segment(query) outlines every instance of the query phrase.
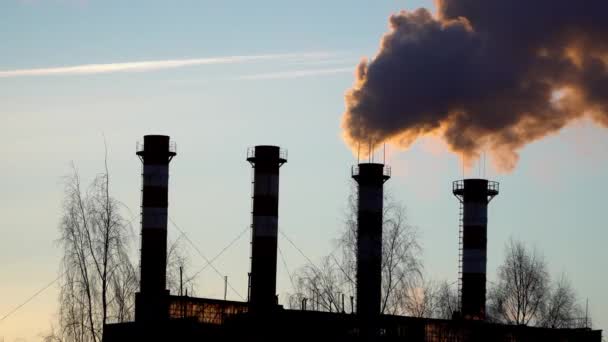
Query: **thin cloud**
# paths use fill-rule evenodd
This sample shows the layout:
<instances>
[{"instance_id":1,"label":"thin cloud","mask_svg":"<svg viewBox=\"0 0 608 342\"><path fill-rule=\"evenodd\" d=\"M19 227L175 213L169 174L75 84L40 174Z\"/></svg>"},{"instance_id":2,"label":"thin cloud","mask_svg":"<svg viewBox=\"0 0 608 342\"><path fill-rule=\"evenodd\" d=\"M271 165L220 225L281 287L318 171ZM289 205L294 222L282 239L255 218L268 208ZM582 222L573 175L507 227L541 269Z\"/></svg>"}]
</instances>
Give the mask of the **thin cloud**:
<instances>
[{"instance_id":1,"label":"thin cloud","mask_svg":"<svg viewBox=\"0 0 608 342\"><path fill-rule=\"evenodd\" d=\"M322 59L314 59L316 60L308 59L290 61L288 65L304 67L327 68L331 67L350 66L355 65L359 62L360 58L358 57L345 57L337 58L335 55L330 58ZM351 69L354 70L354 68Z\"/></svg>"},{"instance_id":2,"label":"thin cloud","mask_svg":"<svg viewBox=\"0 0 608 342\"><path fill-rule=\"evenodd\" d=\"M62 5L75 6L82 7L88 5L90 1L88 0L17 0L17 2L26 5L31 6L47 4L56 5Z\"/></svg>"},{"instance_id":3,"label":"thin cloud","mask_svg":"<svg viewBox=\"0 0 608 342\"><path fill-rule=\"evenodd\" d=\"M306 77L325 75L334 74L346 73L350 73L354 71L353 67L343 67L339 68L311 69L298 70L294 70L278 72L256 74L241 76L237 79L244 80L261 80L282 79L286 79Z\"/></svg>"},{"instance_id":4,"label":"thin cloud","mask_svg":"<svg viewBox=\"0 0 608 342\"><path fill-rule=\"evenodd\" d=\"M308 59L313 60L326 58L333 54L325 52L314 52L310 53L276 54L254 55L228 56L207 58L162 60L130 62L99 64L89 64L59 67L7 70L0 72L0 78L26 77L41 76L58 76L81 75L134 72L146 72L196 66L218 64L233 64L275 60Z\"/></svg>"}]
</instances>

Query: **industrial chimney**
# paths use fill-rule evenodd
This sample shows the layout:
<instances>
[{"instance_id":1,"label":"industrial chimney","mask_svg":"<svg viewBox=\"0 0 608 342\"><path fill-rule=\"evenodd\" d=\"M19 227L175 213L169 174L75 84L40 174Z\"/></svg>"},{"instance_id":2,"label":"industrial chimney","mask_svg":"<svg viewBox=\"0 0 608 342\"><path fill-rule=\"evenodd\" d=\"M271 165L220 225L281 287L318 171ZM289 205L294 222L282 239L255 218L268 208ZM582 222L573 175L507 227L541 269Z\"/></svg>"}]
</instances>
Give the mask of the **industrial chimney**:
<instances>
[{"instance_id":1,"label":"industrial chimney","mask_svg":"<svg viewBox=\"0 0 608 342\"><path fill-rule=\"evenodd\" d=\"M352 168L352 177L358 184L357 244L357 268L356 275L357 285L356 301L357 314L365 320L372 320L380 314L381 290L382 235L383 217L383 185L390 177L390 168L381 163L361 163Z\"/></svg>"},{"instance_id":2,"label":"industrial chimney","mask_svg":"<svg viewBox=\"0 0 608 342\"><path fill-rule=\"evenodd\" d=\"M461 204L460 217L460 238L459 255L460 259L459 270L459 285L461 313L465 319L484 320L486 316L486 275L487 253L487 207L489 203L499 192L499 183L482 179L465 179L453 182L453 193L459 200Z\"/></svg>"},{"instance_id":3,"label":"industrial chimney","mask_svg":"<svg viewBox=\"0 0 608 342\"><path fill-rule=\"evenodd\" d=\"M146 135L142 146L138 144L136 153L143 163L142 206L141 220L142 224L141 239L141 261L140 292L136 294L136 300L135 321L160 321L168 318L168 298L169 292L166 288L167 227L168 188L169 164L171 160L176 154L175 145L170 143L170 136L154 135Z\"/></svg>"},{"instance_id":4,"label":"industrial chimney","mask_svg":"<svg viewBox=\"0 0 608 342\"><path fill-rule=\"evenodd\" d=\"M262 313L271 311L277 306L276 294L277 244L278 222L279 170L282 165L287 162L287 152L276 146L255 146L247 151L247 160L253 167L252 224L251 259L251 267L249 285L249 299L251 311L255 313Z\"/></svg>"}]
</instances>

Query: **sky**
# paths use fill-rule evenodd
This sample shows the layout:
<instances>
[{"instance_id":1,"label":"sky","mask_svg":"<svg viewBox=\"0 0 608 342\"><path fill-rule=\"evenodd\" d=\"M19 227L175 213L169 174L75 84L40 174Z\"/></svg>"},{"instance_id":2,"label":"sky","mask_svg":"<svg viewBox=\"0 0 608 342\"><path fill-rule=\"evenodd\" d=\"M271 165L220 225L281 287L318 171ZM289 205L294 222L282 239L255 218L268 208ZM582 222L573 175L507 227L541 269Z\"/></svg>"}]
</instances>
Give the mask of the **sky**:
<instances>
[{"instance_id":1,"label":"sky","mask_svg":"<svg viewBox=\"0 0 608 342\"><path fill-rule=\"evenodd\" d=\"M58 277L61 252L57 243L65 178L73 162L86 182L102 171L105 138L114 196L128 207L137 235L142 167L135 153L136 142L146 134L167 134L177 143L177 156L171 163L169 215L207 257L212 257L250 225L251 166L245 161L247 147L262 144L279 145L289 151L288 163L281 168L279 227L314 262L331 251L341 230L350 184L350 168L357 160L342 139L340 122L344 107L344 92L352 85L356 65L362 56L373 57L388 26L387 16L402 9L432 8L432 1L365 1L361 0L305 1L235 1L1 0L0 5L0 172L2 232L0 243L0 318ZM515 171L500 175L488 165L482 173L477 166L467 172L469 176L483 176L501 182L501 194L489 205L488 270L491 281L503 255L505 243L512 237L526 241L543 251L553 275L567 274L582 299L588 298L596 329L608 326L605 261L608 257L604 194L608 189L604 176L608 170L608 134L588 121L580 121L562 131L525 147ZM457 280L458 227L458 200L451 195L451 182L463 177L460 160L439 141L425 137L406 151L388 146L387 161L394 173L385 187L407 207L409 220L420 232L426 276L436 279ZM37 341L50 328L57 314L58 288L52 286L0 323L0 341ZM230 290L227 297L237 300L246 293L249 243L247 234L214 263L239 293ZM290 290L289 273L307 261L282 235L278 241L288 267L279 262L277 287L281 301ZM223 279L208 268L197 279L198 296L223 297ZM195 252L191 251L193 270L206 264ZM168 236L175 238L180 233L170 224Z\"/></svg>"}]
</instances>

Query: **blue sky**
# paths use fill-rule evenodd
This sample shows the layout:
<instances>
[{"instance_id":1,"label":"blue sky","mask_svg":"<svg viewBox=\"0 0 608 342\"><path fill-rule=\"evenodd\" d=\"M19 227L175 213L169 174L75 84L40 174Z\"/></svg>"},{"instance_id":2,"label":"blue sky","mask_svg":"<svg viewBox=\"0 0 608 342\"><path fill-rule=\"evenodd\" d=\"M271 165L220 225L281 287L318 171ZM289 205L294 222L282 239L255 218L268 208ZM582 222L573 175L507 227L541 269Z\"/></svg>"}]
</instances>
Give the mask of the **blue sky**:
<instances>
[{"instance_id":1,"label":"blue sky","mask_svg":"<svg viewBox=\"0 0 608 342\"><path fill-rule=\"evenodd\" d=\"M250 167L245 160L246 147L258 144L277 144L289 150L289 161L281 170L280 228L314 261L333 249L332 240L339 233L348 192L350 167L356 160L341 139L340 120L344 109L343 94L352 85L354 68L361 56L373 56L387 27L387 17L398 10L432 6L432 1L187 1L7 0L0 2L0 153L2 237L0 241L0 316L57 276L60 254L56 243L63 190L62 179L74 161L84 178L90 179L103 168L103 134L107 139L114 195L128 206L136 217L139 209L140 163L135 154L135 142L147 133L169 134L177 142L178 155L171 165L170 215L208 257L214 255L250 223ZM582 298L589 298L596 328L608 325L608 296L603 289L608 280L604 267L608 258L605 207L608 135L588 122L579 122L558 134L525 147L515 172L500 176L489 168L488 177L501 182L501 194L492 202L489 217L489 265L490 279L502 257L504 244L512 235L536 245L543 251L554 274L566 272ZM431 139L423 139L406 152L390 148L388 161L393 168L393 177L387 184L394 196L407 205L410 222L420 229L427 275L437 279L457 279L458 202L451 194L451 182L462 176L458 158ZM32 341L50 326L56 312L57 288L51 288L0 324L0 336L9 342L20 338ZM215 264L241 293L246 293L249 245L246 236ZM212 270L199 275L199 295L222 297L222 280ZM282 238L279 242L291 270L306 261ZM279 262L278 289L283 295L291 289L287 273ZM43 75L49 69L93 64L80 73L60 69L56 75ZM196 269L205 263L193 251L191 264ZM127 63L154 61L143 68ZM106 72L116 66L128 69L122 72ZM192 65L169 68L190 59ZM178 235L170 226L170 236ZM259 56L237 59L233 56Z\"/></svg>"}]
</instances>

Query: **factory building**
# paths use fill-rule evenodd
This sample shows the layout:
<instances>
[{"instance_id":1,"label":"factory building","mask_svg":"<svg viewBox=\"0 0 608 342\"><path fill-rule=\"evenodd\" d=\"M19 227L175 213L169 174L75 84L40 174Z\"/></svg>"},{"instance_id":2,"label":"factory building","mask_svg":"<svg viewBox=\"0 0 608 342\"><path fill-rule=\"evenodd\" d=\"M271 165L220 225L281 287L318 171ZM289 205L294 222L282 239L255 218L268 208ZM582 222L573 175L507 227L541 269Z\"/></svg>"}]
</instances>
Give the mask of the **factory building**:
<instances>
[{"instance_id":1,"label":"factory building","mask_svg":"<svg viewBox=\"0 0 608 342\"><path fill-rule=\"evenodd\" d=\"M385 341L454 342L500 341L509 342L547 341L564 342L601 342L601 331L588 329L554 329L496 324L486 321L485 303L486 299L487 213L488 202L499 193L498 183L482 179L466 179L454 182L452 192L461 202L459 283L460 309L451 320L444 320L385 315L380 313L383 203L383 185L391 177L390 168L381 163L360 163L352 169L351 175L358 185L356 311L351 313L285 309L277 303L276 290L277 246L279 195L279 170L287 161L287 152L276 146L258 146L248 150L246 159L253 168L252 230L248 301L244 302L192 297L170 294L166 287L167 216L169 163L176 153L168 136L148 135L137 152L143 163L141 277L140 290L136 296L135 321L104 326L103 342L152 341L234 341L238 340L269 341Z\"/></svg>"}]
</instances>

